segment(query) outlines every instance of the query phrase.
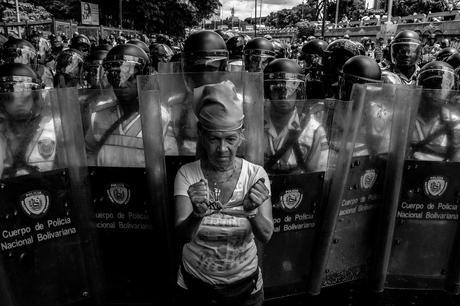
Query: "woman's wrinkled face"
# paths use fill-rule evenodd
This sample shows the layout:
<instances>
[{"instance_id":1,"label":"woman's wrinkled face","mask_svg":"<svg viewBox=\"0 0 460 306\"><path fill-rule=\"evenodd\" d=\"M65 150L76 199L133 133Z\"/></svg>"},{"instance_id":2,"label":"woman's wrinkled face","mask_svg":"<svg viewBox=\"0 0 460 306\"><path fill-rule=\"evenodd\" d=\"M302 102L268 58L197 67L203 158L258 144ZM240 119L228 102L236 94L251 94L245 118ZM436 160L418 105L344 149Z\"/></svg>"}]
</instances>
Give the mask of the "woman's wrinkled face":
<instances>
[{"instance_id":1,"label":"woman's wrinkled face","mask_svg":"<svg viewBox=\"0 0 460 306\"><path fill-rule=\"evenodd\" d=\"M235 131L226 132L206 131L201 131L201 138L202 144L207 156L208 160L211 164L211 165L217 169L223 170L228 169L232 167L236 156L237 150L240 145L242 141L242 135L240 130Z\"/></svg>"}]
</instances>

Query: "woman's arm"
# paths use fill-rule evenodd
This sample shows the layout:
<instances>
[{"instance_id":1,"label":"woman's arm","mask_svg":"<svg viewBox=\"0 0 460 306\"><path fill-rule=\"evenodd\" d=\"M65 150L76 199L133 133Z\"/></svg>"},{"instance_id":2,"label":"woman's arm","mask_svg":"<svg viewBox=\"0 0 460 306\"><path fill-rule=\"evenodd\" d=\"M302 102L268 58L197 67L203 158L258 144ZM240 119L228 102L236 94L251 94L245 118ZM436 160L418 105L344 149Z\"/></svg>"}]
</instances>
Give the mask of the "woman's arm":
<instances>
[{"instance_id":1,"label":"woman's arm","mask_svg":"<svg viewBox=\"0 0 460 306\"><path fill-rule=\"evenodd\" d=\"M274 229L272 213L272 203L270 197L260 207L259 205L258 211L256 215L252 217L250 216L249 218L252 228L254 234L257 239L263 243L267 243L271 238Z\"/></svg>"},{"instance_id":2,"label":"woman's arm","mask_svg":"<svg viewBox=\"0 0 460 306\"><path fill-rule=\"evenodd\" d=\"M180 241L180 242L185 243L190 241L197 231L203 217L197 214L193 213L193 207L189 197L181 195L175 196L175 226L177 237Z\"/></svg>"}]
</instances>

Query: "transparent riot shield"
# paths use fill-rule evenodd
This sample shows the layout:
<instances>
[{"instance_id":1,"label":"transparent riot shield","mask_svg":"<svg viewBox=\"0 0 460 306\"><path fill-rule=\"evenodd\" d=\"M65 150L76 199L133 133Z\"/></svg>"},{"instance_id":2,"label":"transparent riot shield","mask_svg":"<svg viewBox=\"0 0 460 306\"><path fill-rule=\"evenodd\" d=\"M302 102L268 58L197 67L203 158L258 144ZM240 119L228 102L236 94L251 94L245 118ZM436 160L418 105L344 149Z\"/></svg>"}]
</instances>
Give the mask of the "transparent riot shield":
<instances>
[{"instance_id":1,"label":"transparent riot shield","mask_svg":"<svg viewBox=\"0 0 460 306\"><path fill-rule=\"evenodd\" d=\"M309 293L318 294L321 287L328 287L368 279L373 249L377 228L378 209L383 205L383 185L386 169L386 162L388 158L390 134L392 126L392 120L396 102L405 102L407 98L403 95L399 96L395 87L374 85L360 85L354 88L348 110L342 110L338 108L332 124L331 141L333 148L330 155L329 166L325 175L331 183L325 195L321 223L313 257L313 267L310 274Z\"/></svg>"},{"instance_id":2,"label":"transparent riot shield","mask_svg":"<svg viewBox=\"0 0 460 306\"><path fill-rule=\"evenodd\" d=\"M197 144L197 119L192 108L199 96L199 88L205 85L215 84L223 82L234 89L238 98L243 105L244 116L244 130L245 140L239 148L237 155L252 163L262 164L263 158L263 151L262 147L263 139L263 102L262 75L255 73L247 73L215 72L217 73L163 74L138 77L138 85L140 96L142 123L143 130L149 132L144 133L144 138L146 161L146 166L149 182L153 182L162 168L154 160L158 154L165 153L165 166L167 177L167 189L148 189L155 192L164 191L163 197L169 202L167 206L160 204L156 205L159 214L166 217L161 222L168 221L165 227L170 228L168 242L174 241L173 229L174 203L174 179L180 167L202 157L202 150ZM171 286L175 285L178 263L182 247L179 243L170 245L173 253L169 253L169 259L173 260L171 268L172 273L167 276ZM161 130L155 127L161 123Z\"/></svg>"},{"instance_id":3,"label":"transparent riot shield","mask_svg":"<svg viewBox=\"0 0 460 306\"><path fill-rule=\"evenodd\" d=\"M90 200L84 187L86 183L86 162L79 113L76 89L69 88L49 91L26 91L0 94L0 215L2 219L0 223L0 291L0 301L2 305L76 305L82 303L98 304L100 300L102 282L94 236Z\"/></svg>"},{"instance_id":4,"label":"transparent riot shield","mask_svg":"<svg viewBox=\"0 0 460 306\"><path fill-rule=\"evenodd\" d=\"M109 304L126 303L130 304L147 303L154 301L158 292L154 287L159 283L151 278L158 270L158 261L160 257L157 251L161 246L154 243L157 236L162 235L153 227L152 214L152 205L148 196L148 187L145 172L145 163L141 121L138 109L137 90L122 91L91 89L89 90L79 90L79 99L84 130L84 144L88 161L89 183L93 206L95 223L98 235L106 283L106 299ZM163 156L157 156L155 162L162 164Z\"/></svg>"},{"instance_id":5,"label":"transparent riot shield","mask_svg":"<svg viewBox=\"0 0 460 306\"><path fill-rule=\"evenodd\" d=\"M182 70L181 62L166 62L168 63L163 62L159 62L158 65L158 73L180 73Z\"/></svg>"},{"instance_id":6,"label":"transparent riot shield","mask_svg":"<svg viewBox=\"0 0 460 306\"><path fill-rule=\"evenodd\" d=\"M319 220L323 189L325 185L325 173L328 166L328 158L331 147L329 135L333 129L331 125L336 107L342 108L340 101L315 99L311 100L274 100L265 100L264 135L265 168L270 177L272 189L273 216L275 229L271 242L265 247L264 260L266 282L265 288L267 298L272 298L305 293L309 271L311 267L313 245Z\"/></svg>"},{"instance_id":7,"label":"transparent riot shield","mask_svg":"<svg viewBox=\"0 0 460 306\"><path fill-rule=\"evenodd\" d=\"M380 291L384 288L438 290L445 289L455 294L459 294L459 241L457 230L458 226L459 186L458 132L460 107L458 103L459 93L455 91L418 89L405 93L412 101L409 106L401 107L395 114L395 123L396 127L391 136L390 156L388 170L393 174L387 177L385 192L387 199L381 224L381 232L378 247L376 251L379 255L377 263L375 289Z\"/></svg>"}]
</instances>

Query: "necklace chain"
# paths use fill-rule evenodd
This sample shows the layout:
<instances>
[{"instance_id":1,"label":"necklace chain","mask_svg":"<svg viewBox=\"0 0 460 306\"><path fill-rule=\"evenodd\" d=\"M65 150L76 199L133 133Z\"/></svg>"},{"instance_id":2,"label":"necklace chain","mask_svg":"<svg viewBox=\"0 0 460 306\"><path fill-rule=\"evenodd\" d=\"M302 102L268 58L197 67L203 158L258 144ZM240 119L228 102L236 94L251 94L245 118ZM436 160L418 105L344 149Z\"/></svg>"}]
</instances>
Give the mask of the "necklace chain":
<instances>
[{"instance_id":1,"label":"necklace chain","mask_svg":"<svg viewBox=\"0 0 460 306\"><path fill-rule=\"evenodd\" d=\"M222 180L215 180L211 178L210 171L204 167L203 168L203 173L210 183L212 182L211 194L214 201L220 203L221 203L220 198L222 191L221 187L223 183L230 181L234 176L236 172L236 163L235 163L232 170L231 174L224 179Z\"/></svg>"}]
</instances>

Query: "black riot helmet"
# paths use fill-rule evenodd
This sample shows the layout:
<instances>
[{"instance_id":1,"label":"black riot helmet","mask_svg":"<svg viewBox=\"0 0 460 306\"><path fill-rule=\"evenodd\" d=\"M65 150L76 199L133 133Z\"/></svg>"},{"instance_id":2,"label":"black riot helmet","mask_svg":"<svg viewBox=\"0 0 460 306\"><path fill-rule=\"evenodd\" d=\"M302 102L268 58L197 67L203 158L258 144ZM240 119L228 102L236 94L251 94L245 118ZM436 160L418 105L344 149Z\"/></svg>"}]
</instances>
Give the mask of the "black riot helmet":
<instances>
[{"instance_id":1,"label":"black riot helmet","mask_svg":"<svg viewBox=\"0 0 460 306\"><path fill-rule=\"evenodd\" d=\"M3 56L6 63L20 63L25 64L34 65L37 58L37 52L34 46L27 40L14 38L10 38L3 46Z\"/></svg>"},{"instance_id":2,"label":"black riot helmet","mask_svg":"<svg viewBox=\"0 0 460 306\"><path fill-rule=\"evenodd\" d=\"M447 63L453 67L453 69L456 69L460 67L460 53L455 53L448 57L445 61Z\"/></svg>"},{"instance_id":3,"label":"black riot helmet","mask_svg":"<svg viewBox=\"0 0 460 306\"><path fill-rule=\"evenodd\" d=\"M417 32L409 30L405 30L400 32L399 32L391 43L391 58L393 64L399 67L410 67L416 65L420 58L421 54L421 43Z\"/></svg>"},{"instance_id":4,"label":"black riot helmet","mask_svg":"<svg viewBox=\"0 0 460 306\"><path fill-rule=\"evenodd\" d=\"M302 48L301 54L299 59L305 61L305 70L315 69L319 69L323 65L323 61L324 52L328 46L327 42L320 39L315 39L306 43Z\"/></svg>"},{"instance_id":5,"label":"black riot helmet","mask_svg":"<svg viewBox=\"0 0 460 306\"><path fill-rule=\"evenodd\" d=\"M266 66L275 58L275 51L272 42L264 38L259 37L250 40L246 45L243 52L244 56L245 70L251 72L258 72L263 71Z\"/></svg>"},{"instance_id":6,"label":"black riot helmet","mask_svg":"<svg viewBox=\"0 0 460 306\"><path fill-rule=\"evenodd\" d=\"M324 72L332 81L337 80L338 74L342 68L343 64L349 59L354 56L360 55L360 51L358 45L352 41L347 39L337 39L329 44L325 51L323 60L324 66Z\"/></svg>"},{"instance_id":7,"label":"black riot helmet","mask_svg":"<svg viewBox=\"0 0 460 306\"><path fill-rule=\"evenodd\" d=\"M86 59L84 63L84 74L83 79L87 82L87 87L92 88L105 88L109 87L109 85L104 72L103 66L103 61L108 54L108 50L93 50Z\"/></svg>"},{"instance_id":8,"label":"black riot helmet","mask_svg":"<svg viewBox=\"0 0 460 306\"><path fill-rule=\"evenodd\" d=\"M278 111L283 112L288 112L292 111L296 104L296 101L305 99L305 80L304 76L301 72L301 68L295 61L284 58L282 59L275 59L266 66L264 70L264 90L265 98L271 101L271 105Z\"/></svg>"},{"instance_id":9,"label":"black riot helmet","mask_svg":"<svg viewBox=\"0 0 460 306\"><path fill-rule=\"evenodd\" d=\"M91 44L90 40L87 36L82 34L78 34L71 38L70 47L81 52L83 56L86 56L90 50Z\"/></svg>"},{"instance_id":10,"label":"black riot helmet","mask_svg":"<svg viewBox=\"0 0 460 306\"><path fill-rule=\"evenodd\" d=\"M20 63L8 63L6 64L0 65L0 92L9 94L4 95L0 101L0 113L3 113L11 119L15 121L27 121L36 117L39 113L39 103L40 95L35 90L43 89L43 85L41 82L39 77L33 69L29 65Z\"/></svg>"},{"instance_id":11,"label":"black riot helmet","mask_svg":"<svg viewBox=\"0 0 460 306\"><path fill-rule=\"evenodd\" d=\"M56 73L54 77L54 87L84 87L83 72L83 67L84 59L81 52L77 50L73 49L64 49L58 56L56 60Z\"/></svg>"},{"instance_id":12,"label":"black riot helmet","mask_svg":"<svg viewBox=\"0 0 460 306\"><path fill-rule=\"evenodd\" d=\"M339 99L346 101L350 99L351 95L351 91L354 84L377 83L382 83L381 76L381 71L380 67L376 61L372 58L368 56L359 55L351 58L345 62L339 76Z\"/></svg>"},{"instance_id":13,"label":"black riot helmet","mask_svg":"<svg viewBox=\"0 0 460 306\"><path fill-rule=\"evenodd\" d=\"M147 55L141 48L131 44L122 44L116 46L109 51L103 61L103 67L108 81L114 90L115 94L121 103L137 100L137 75L147 74L149 59Z\"/></svg>"},{"instance_id":14,"label":"black riot helmet","mask_svg":"<svg viewBox=\"0 0 460 306\"><path fill-rule=\"evenodd\" d=\"M204 30L202 31L194 32L187 38L184 44L184 50L182 54L182 64L184 72L208 72L225 71L227 66L229 54L224 40L220 35L213 31Z\"/></svg>"},{"instance_id":15,"label":"black riot helmet","mask_svg":"<svg viewBox=\"0 0 460 306\"><path fill-rule=\"evenodd\" d=\"M243 55L243 51L245 46L248 41L244 35L237 35L227 40L226 45L229 52L229 58L232 59L242 59Z\"/></svg>"},{"instance_id":16,"label":"black riot helmet","mask_svg":"<svg viewBox=\"0 0 460 306\"><path fill-rule=\"evenodd\" d=\"M439 51L439 52L436 56L436 61L446 61L450 56L454 54L459 53L458 50L452 47L447 47Z\"/></svg>"},{"instance_id":17,"label":"black riot helmet","mask_svg":"<svg viewBox=\"0 0 460 306\"><path fill-rule=\"evenodd\" d=\"M138 39L132 39L127 42L127 44L131 44L135 45L140 48L150 57L150 50L146 43L145 43Z\"/></svg>"},{"instance_id":18,"label":"black riot helmet","mask_svg":"<svg viewBox=\"0 0 460 306\"><path fill-rule=\"evenodd\" d=\"M157 43L153 43L150 47L150 51L152 63L153 68L157 71L158 71L158 63L163 62L161 63L165 63L170 62L174 54L172 50L168 45L164 44Z\"/></svg>"},{"instance_id":19,"label":"black riot helmet","mask_svg":"<svg viewBox=\"0 0 460 306\"><path fill-rule=\"evenodd\" d=\"M420 71L417 77L417 85L427 89L444 89L451 90L455 89L456 85L456 79L453 67L447 63L442 61L433 61L423 66Z\"/></svg>"}]
</instances>

